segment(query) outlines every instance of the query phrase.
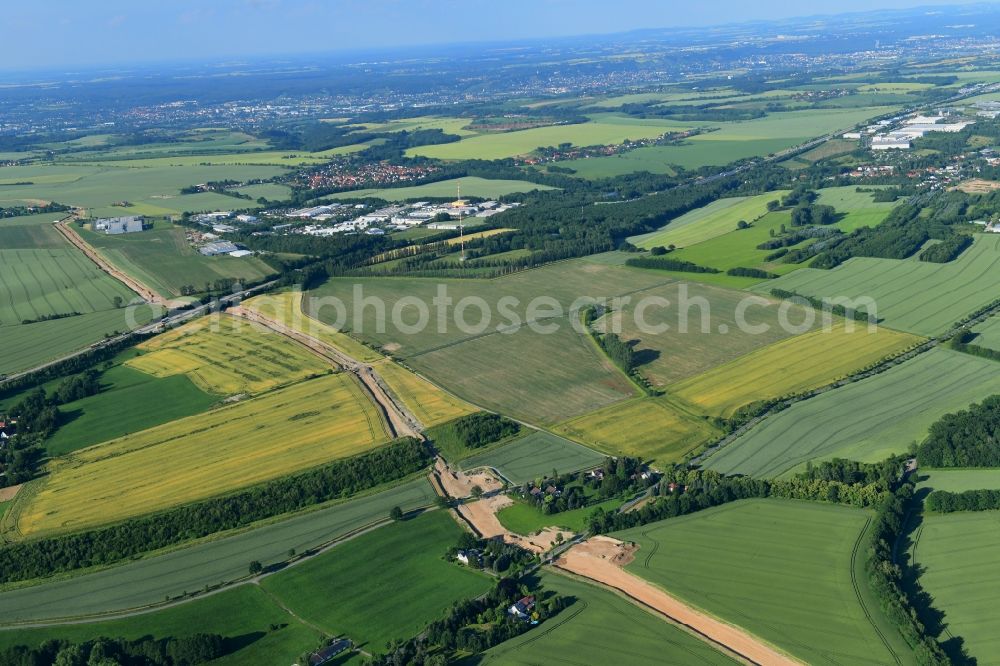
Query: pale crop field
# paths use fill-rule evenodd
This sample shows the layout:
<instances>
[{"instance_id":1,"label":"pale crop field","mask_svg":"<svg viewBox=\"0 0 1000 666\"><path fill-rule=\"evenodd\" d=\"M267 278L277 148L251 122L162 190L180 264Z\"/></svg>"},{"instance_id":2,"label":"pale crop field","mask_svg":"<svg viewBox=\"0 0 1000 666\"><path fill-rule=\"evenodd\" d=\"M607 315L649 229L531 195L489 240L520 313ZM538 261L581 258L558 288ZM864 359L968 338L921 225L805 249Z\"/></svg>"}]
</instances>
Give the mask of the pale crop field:
<instances>
[{"instance_id":1,"label":"pale crop field","mask_svg":"<svg viewBox=\"0 0 1000 666\"><path fill-rule=\"evenodd\" d=\"M957 493L969 490L1000 489L1000 469L996 468L930 469L922 467L918 473L920 487Z\"/></svg>"},{"instance_id":2,"label":"pale crop field","mask_svg":"<svg viewBox=\"0 0 1000 666\"><path fill-rule=\"evenodd\" d=\"M125 365L158 377L187 374L200 389L219 395L255 394L310 377L330 372L330 364L305 348L278 334L230 315L222 314L202 318L144 342L139 347L143 354L127 361Z\"/></svg>"},{"instance_id":3,"label":"pale crop field","mask_svg":"<svg viewBox=\"0 0 1000 666\"><path fill-rule=\"evenodd\" d=\"M189 417L73 453L50 463L49 472L17 516L17 530L25 536L84 529L214 496L370 450L389 439L378 412L352 376L341 374L312 380L199 415Z\"/></svg>"},{"instance_id":4,"label":"pale crop field","mask_svg":"<svg viewBox=\"0 0 1000 666\"><path fill-rule=\"evenodd\" d=\"M587 443L608 454L633 456L663 464L678 462L687 454L719 433L703 419L687 412L663 398L641 398L616 404L561 424L555 429L561 434Z\"/></svg>"},{"instance_id":5,"label":"pale crop field","mask_svg":"<svg viewBox=\"0 0 1000 666\"><path fill-rule=\"evenodd\" d=\"M754 287L755 291L765 292L777 288L817 297L872 298L877 306L864 308L882 319L887 326L919 335L930 336L942 333L958 320L996 299L996 292L988 287L994 282L1000 262L1000 234L977 234L973 244L956 259L944 264L923 262L913 258L902 260L856 257L831 270L806 268Z\"/></svg>"},{"instance_id":6,"label":"pale crop field","mask_svg":"<svg viewBox=\"0 0 1000 666\"><path fill-rule=\"evenodd\" d=\"M900 201L894 202L874 202L872 192L857 192L856 187L850 186L826 188L818 190L819 196L816 203L823 205L832 205L838 213L846 213L845 217L837 223L837 227L847 233L861 227L871 227L880 224Z\"/></svg>"},{"instance_id":7,"label":"pale crop field","mask_svg":"<svg viewBox=\"0 0 1000 666\"><path fill-rule=\"evenodd\" d=\"M1000 316L993 316L984 322L974 327L972 330L979 335L970 343L996 350L1000 350Z\"/></svg>"},{"instance_id":8,"label":"pale crop field","mask_svg":"<svg viewBox=\"0 0 1000 666\"><path fill-rule=\"evenodd\" d=\"M936 348L879 374L798 403L770 417L711 457L704 466L725 473L740 473L763 477L788 475L809 461L815 462L840 457L869 462L880 461L890 454L905 452L910 445L925 438L930 426L944 414L964 409L984 396L1000 392L1000 374L994 361L944 349Z\"/></svg>"},{"instance_id":9,"label":"pale crop field","mask_svg":"<svg viewBox=\"0 0 1000 666\"><path fill-rule=\"evenodd\" d=\"M431 427L477 411L475 407L443 390L428 381L404 368L392 360L387 359L377 363L373 366L375 370L388 386L391 392L397 396L425 427Z\"/></svg>"},{"instance_id":10,"label":"pale crop field","mask_svg":"<svg viewBox=\"0 0 1000 666\"><path fill-rule=\"evenodd\" d=\"M335 348L359 362L373 363L384 359L383 355L331 326L305 313L302 306L304 296L303 292L293 291L258 296L243 302L242 306L286 327L314 338ZM322 304L319 300L312 303L322 311Z\"/></svg>"},{"instance_id":11,"label":"pale crop field","mask_svg":"<svg viewBox=\"0 0 1000 666\"><path fill-rule=\"evenodd\" d=\"M780 341L669 387L669 393L708 414L728 418L739 408L752 402L798 393L825 385L921 342L922 338L881 327L870 333L866 324L853 321L850 331L842 320L838 320L829 330L821 329Z\"/></svg>"}]
</instances>

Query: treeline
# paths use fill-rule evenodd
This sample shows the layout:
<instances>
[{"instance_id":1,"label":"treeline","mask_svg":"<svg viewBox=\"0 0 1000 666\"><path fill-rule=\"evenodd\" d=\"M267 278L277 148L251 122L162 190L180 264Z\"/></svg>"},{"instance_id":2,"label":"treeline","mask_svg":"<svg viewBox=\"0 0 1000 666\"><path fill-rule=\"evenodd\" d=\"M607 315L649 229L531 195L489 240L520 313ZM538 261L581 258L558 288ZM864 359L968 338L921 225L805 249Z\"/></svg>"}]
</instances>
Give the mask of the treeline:
<instances>
[{"instance_id":1,"label":"treeline","mask_svg":"<svg viewBox=\"0 0 1000 666\"><path fill-rule=\"evenodd\" d=\"M870 530L866 567L870 588L879 600L881 608L897 628L912 650L918 664L943 666L952 662L935 639L929 636L906 592L902 569L896 564L893 556L895 547L905 527L908 503L912 501L913 485L907 482L884 497L878 504Z\"/></svg>"},{"instance_id":2,"label":"treeline","mask_svg":"<svg viewBox=\"0 0 1000 666\"><path fill-rule=\"evenodd\" d=\"M87 532L9 544L0 549L0 583L32 579L81 568L118 562L160 548L250 524L257 521L336 499L345 498L378 485L401 479L426 467L430 462L430 453L424 443L412 438L404 438L366 454L334 462L325 466L271 481L225 496L202 501Z\"/></svg>"},{"instance_id":3,"label":"treeline","mask_svg":"<svg viewBox=\"0 0 1000 666\"><path fill-rule=\"evenodd\" d=\"M927 438L918 446L917 455L921 465L929 467L1000 467L1000 395L992 395L978 404L971 405L968 409L945 415L932 424Z\"/></svg>"},{"instance_id":4,"label":"treeline","mask_svg":"<svg viewBox=\"0 0 1000 666\"><path fill-rule=\"evenodd\" d=\"M40 206L14 206L0 207L0 219L38 214L58 212L65 212L71 210L69 206L64 205L53 202Z\"/></svg>"},{"instance_id":5,"label":"treeline","mask_svg":"<svg viewBox=\"0 0 1000 666\"><path fill-rule=\"evenodd\" d=\"M725 274L732 276L737 276L764 279L773 279L778 277L778 275L761 269L748 267L734 267L727 270Z\"/></svg>"},{"instance_id":6,"label":"treeline","mask_svg":"<svg viewBox=\"0 0 1000 666\"><path fill-rule=\"evenodd\" d=\"M44 457L44 441L62 425L64 418L57 406L99 393L100 389L100 372L92 367L79 375L68 377L58 384L50 396L43 387L37 387L10 408L8 416L17 420L16 431L8 445L0 449L0 470L4 473L0 479L0 487L15 485L31 480L36 474L40 463Z\"/></svg>"},{"instance_id":7,"label":"treeline","mask_svg":"<svg viewBox=\"0 0 1000 666\"><path fill-rule=\"evenodd\" d=\"M640 257L630 258L625 261L626 265L639 268L664 270L695 273L720 273L721 271L715 268L702 266L688 261L678 260L660 256L661 257Z\"/></svg>"},{"instance_id":8,"label":"treeline","mask_svg":"<svg viewBox=\"0 0 1000 666\"><path fill-rule=\"evenodd\" d=\"M844 318L865 322L872 322L877 323L877 319L871 315L866 310L858 309L854 309L848 310L845 306L838 304L834 304L827 299L804 295L800 294L796 292L778 288L772 288L769 293L774 297L787 300L800 299L805 301L816 310L831 313Z\"/></svg>"},{"instance_id":9,"label":"treeline","mask_svg":"<svg viewBox=\"0 0 1000 666\"><path fill-rule=\"evenodd\" d=\"M932 491L925 500L925 507L930 511L941 513L947 513L961 511L983 511L1000 509L1000 490L992 489L976 489L956 492L938 490Z\"/></svg>"},{"instance_id":10,"label":"treeline","mask_svg":"<svg viewBox=\"0 0 1000 666\"><path fill-rule=\"evenodd\" d=\"M521 426L516 422L499 414L484 412L478 412L460 418L453 422L454 429L462 444L467 448L476 449L518 433Z\"/></svg>"},{"instance_id":11,"label":"treeline","mask_svg":"<svg viewBox=\"0 0 1000 666\"><path fill-rule=\"evenodd\" d=\"M674 470L665 474L655 487L653 499L637 510L626 513L608 512L599 507L587 518L588 529L594 533L605 533L627 529L691 513L742 499L775 497L829 502L861 507L875 506L889 490L883 482L863 484L813 478L798 478L787 480L768 480L742 476L726 476L710 470Z\"/></svg>"},{"instance_id":12,"label":"treeline","mask_svg":"<svg viewBox=\"0 0 1000 666\"><path fill-rule=\"evenodd\" d=\"M39 666L51 664L62 666L193 666L211 661L227 654L227 639L217 634L194 634L188 637L159 639L148 636L134 640L102 637L80 643L57 639L47 641L36 647L20 645L9 648L0 654L0 663L9 666Z\"/></svg>"},{"instance_id":13,"label":"treeline","mask_svg":"<svg viewBox=\"0 0 1000 666\"><path fill-rule=\"evenodd\" d=\"M541 623L556 615L570 604L570 600L555 594L544 594L540 588L533 588L509 577L498 581L494 588L480 598L462 601L453 605L444 618L431 623L418 637L390 644L387 654L373 656L369 662L370 666L438 666L449 662L456 652L468 655L475 655L533 629L533 624L513 616L507 610L519 599L530 594L537 599L530 616L532 620Z\"/></svg>"},{"instance_id":14,"label":"treeline","mask_svg":"<svg viewBox=\"0 0 1000 666\"><path fill-rule=\"evenodd\" d=\"M596 338L598 342L611 361L620 368L627 374L631 373L635 366L635 354L631 345L623 340L616 333L610 332Z\"/></svg>"},{"instance_id":15,"label":"treeline","mask_svg":"<svg viewBox=\"0 0 1000 666\"><path fill-rule=\"evenodd\" d=\"M920 253L919 260L927 262L940 263L946 263L955 259L966 249L972 245L972 236L961 234L963 235L957 235L927 247Z\"/></svg>"}]
</instances>

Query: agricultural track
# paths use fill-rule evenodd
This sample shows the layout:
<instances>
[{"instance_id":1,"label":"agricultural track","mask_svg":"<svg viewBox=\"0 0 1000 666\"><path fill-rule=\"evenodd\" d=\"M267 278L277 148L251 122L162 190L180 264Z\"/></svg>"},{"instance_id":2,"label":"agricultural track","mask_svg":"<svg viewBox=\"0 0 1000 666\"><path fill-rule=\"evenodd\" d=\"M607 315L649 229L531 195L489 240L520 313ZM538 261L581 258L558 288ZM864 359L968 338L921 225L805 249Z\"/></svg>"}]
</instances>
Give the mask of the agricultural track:
<instances>
[{"instance_id":1,"label":"agricultural track","mask_svg":"<svg viewBox=\"0 0 1000 666\"><path fill-rule=\"evenodd\" d=\"M226 312L246 319L287 337L306 347L332 364L354 375L373 401L381 410L396 437L409 436L421 439L423 427L419 420L390 391L388 387L371 365L364 364L332 346L313 337L285 326L252 310L236 306Z\"/></svg>"},{"instance_id":2,"label":"agricultural track","mask_svg":"<svg viewBox=\"0 0 1000 666\"><path fill-rule=\"evenodd\" d=\"M857 580L859 568L858 555L872 522L870 516L861 531L860 531L852 549L850 566L852 586L860 606L867 620L887 650L892 656L896 664L902 665L902 661L881 629L869 610L861 590L862 581Z\"/></svg>"},{"instance_id":3,"label":"agricultural track","mask_svg":"<svg viewBox=\"0 0 1000 666\"><path fill-rule=\"evenodd\" d=\"M137 293L146 301L154 304L165 305L169 302L145 285L114 266L80 237L78 233L69 226L71 218L53 224L57 231L70 243L81 251L103 271L112 277L126 285L129 289Z\"/></svg>"}]
</instances>

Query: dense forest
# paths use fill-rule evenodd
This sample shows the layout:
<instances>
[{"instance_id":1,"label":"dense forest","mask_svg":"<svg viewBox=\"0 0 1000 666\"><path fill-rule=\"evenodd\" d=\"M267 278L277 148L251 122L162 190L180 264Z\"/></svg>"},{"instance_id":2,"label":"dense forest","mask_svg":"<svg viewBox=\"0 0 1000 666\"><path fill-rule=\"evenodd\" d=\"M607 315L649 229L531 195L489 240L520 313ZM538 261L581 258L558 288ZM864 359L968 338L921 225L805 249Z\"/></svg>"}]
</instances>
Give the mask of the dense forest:
<instances>
[{"instance_id":1,"label":"dense forest","mask_svg":"<svg viewBox=\"0 0 1000 666\"><path fill-rule=\"evenodd\" d=\"M1000 467L1000 394L987 397L982 403L971 405L968 409L943 416L931 426L928 436L918 447L917 456L922 467Z\"/></svg>"}]
</instances>

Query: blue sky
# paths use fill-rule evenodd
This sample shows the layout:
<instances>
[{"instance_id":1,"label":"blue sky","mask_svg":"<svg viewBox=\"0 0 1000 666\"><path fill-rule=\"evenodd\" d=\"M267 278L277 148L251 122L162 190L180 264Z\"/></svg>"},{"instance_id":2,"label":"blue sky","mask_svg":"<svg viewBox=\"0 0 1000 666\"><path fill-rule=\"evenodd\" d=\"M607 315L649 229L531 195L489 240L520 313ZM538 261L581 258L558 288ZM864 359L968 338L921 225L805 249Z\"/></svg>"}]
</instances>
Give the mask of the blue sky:
<instances>
[{"instance_id":1,"label":"blue sky","mask_svg":"<svg viewBox=\"0 0 1000 666\"><path fill-rule=\"evenodd\" d=\"M965 4L968 0L833 0L749 2L745 0L662 1L650 0L93 0L4 0L0 20L0 37L3 47L0 69L19 70L181 59L227 59L275 54L378 49L412 45L516 39L626 31L641 28L704 25L815 14L948 4Z\"/></svg>"}]
</instances>

